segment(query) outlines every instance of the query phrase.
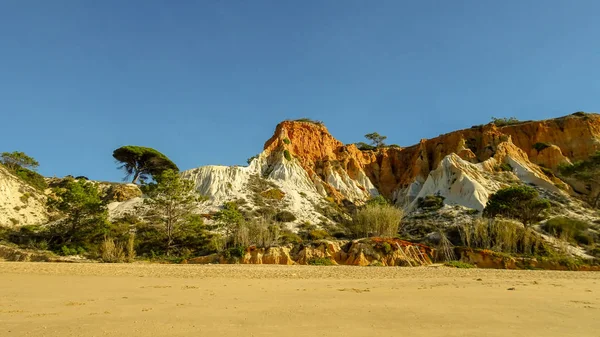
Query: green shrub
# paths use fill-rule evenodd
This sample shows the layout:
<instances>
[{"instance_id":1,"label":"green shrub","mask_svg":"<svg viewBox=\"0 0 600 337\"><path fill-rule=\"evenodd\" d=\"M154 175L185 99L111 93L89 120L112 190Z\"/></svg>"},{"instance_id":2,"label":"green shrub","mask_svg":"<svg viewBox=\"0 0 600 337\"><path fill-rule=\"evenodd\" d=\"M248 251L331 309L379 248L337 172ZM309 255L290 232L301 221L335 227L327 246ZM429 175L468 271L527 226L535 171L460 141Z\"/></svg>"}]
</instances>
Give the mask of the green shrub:
<instances>
[{"instance_id":1,"label":"green shrub","mask_svg":"<svg viewBox=\"0 0 600 337\"><path fill-rule=\"evenodd\" d=\"M556 217L547 221L542 227L545 231L554 236L570 242L577 242L583 244L591 244L594 240L584 232L589 228L589 224L583 221L578 220L565 217Z\"/></svg>"},{"instance_id":2,"label":"green shrub","mask_svg":"<svg viewBox=\"0 0 600 337\"><path fill-rule=\"evenodd\" d=\"M279 211L275 216L275 220L279 222L291 222L296 220L296 216L292 213L288 211Z\"/></svg>"},{"instance_id":3,"label":"green shrub","mask_svg":"<svg viewBox=\"0 0 600 337\"><path fill-rule=\"evenodd\" d=\"M363 142L357 142L359 143L355 143L355 145L359 150L364 151L371 151L376 149L376 147L374 146L372 146Z\"/></svg>"},{"instance_id":4,"label":"green shrub","mask_svg":"<svg viewBox=\"0 0 600 337\"><path fill-rule=\"evenodd\" d=\"M385 253L388 254L392 251L392 249L391 245L387 242L383 242L382 244L382 248Z\"/></svg>"},{"instance_id":5,"label":"green shrub","mask_svg":"<svg viewBox=\"0 0 600 337\"><path fill-rule=\"evenodd\" d=\"M437 210L443 207L445 198L441 196L437 195L426 195L428 196L418 198L417 201L417 207L426 210L430 211Z\"/></svg>"},{"instance_id":6,"label":"green shrub","mask_svg":"<svg viewBox=\"0 0 600 337\"><path fill-rule=\"evenodd\" d=\"M498 118L492 117L491 119L493 124L494 124L499 127L521 123L521 121L520 121L514 117L506 118Z\"/></svg>"},{"instance_id":7,"label":"green shrub","mask_svg":"<svg viewBox=\"0 0 600 337\"><path fill-rule=\"evenodd\" d=\"M300 122L310 123L312 124L323 125L324 123L322 121L309 119L310 118L300 118L293 121Z\"/></svg>"},{"instance_id":8,"label":"green shrub","mask_svg":"<svg viewBox=\"0 0 600 337\"><path fill-rule=\"evenodd\" d=\"M319 257L314 257L310 259L306 262L310 265L321 266L330 266L335 265L335 262L330 259L331 258Z\"/></svg>"},{"instance_id":9,"label":"green shrub","mask_svg":"<svg viewBox=\"0 0 600 337\"><path fill-rule=\"evenodd\" d=\"M288 230L283 230L280 234L280 242L283 244L298 244L302 242L302 238L299 235Z\"/></svg>"},{"instance_id":10,"label":"green shrub","mask_svg":"<svg viewBox=\"0 0 600 337\"><path fill-rule=\"evenodd\" d=\"M286 149L285 151L284 149L284 156L286 160L290 161L292 160L290 152Z\"/></svg>"},{"instance_id":11,"label":"green shrub","mask_svg":"<svg viewBox=\"0 0 600 337\"><path fill-rule=\"evenodd\" d=\"M494 217L498 215L519 220L528 225L539 220L543 211L551 207L548 200L541 198L536 190L528 186L517 185L501 189L491 195L482 214L487 217Z\"/></svg>"},{"instance_id":12,"label":"green shrub","mask_svg":"<svg viewBox=\"0 0 600 337\"><path fill-rule=\"evenodd\" d=\"M280 200L284 199L285 193L278 189L269 189L269 190L262 192L261 195L262 196L267 199Z\"/></svg>"},{"instance_id":13,"label":"green shrub","mask_svg":"<svg viewBox=\"0 0 600 337\"><path fill-rule=\"evenodd\" d=\"M477 267L472 264L460 261L449 261L444 264L444 265L449 267L465 269L475 268Z\"/></svg>"},{"instance_id":14,"label":"green shrub","mask_svg":"<svg viewBox=\"0 0 600 337\"><path fill-rule=\"evenodd\" d=\"M311 240L321 240L325 239L330 238L330 236L328 232L324 230L311 230L308 235Z\"/></svg>"},{"instance_id":15,"label":"green shrub","mask_svg":"<svg viewBox=\"0 0 600 337\"><path fill-rule=\"evenodd\" d=\"M388 205L389 203L387 199L381 195L376 195L378 196L373 197L367 201L366 205Z\"/></svg>"},{"instance_id":16,"label":"green shrub","mask_svg":"<svg viewBox=\"0 0 600 337\"><path fill-rule=\"evenodd\" d=\"M33 187L41 191L45 190L48 186L43 176L36 172L22 167L18 167L14 172L15 175L23 181Z\"/></svg>"},{"instance_id":17,"label":"green shrub","mask_svg":"<svg viewBox=\"0 0 600 337\"><path fill-rule=\"evenodd\" d=\"M475 215L479 213L479 210L475 209L468 209L467 211L466 209L466 214L473 215Z\"/></svg>"},{"instance_id":18,"label":"green shrub","mask_svg":"<svg viewBox=\"0 0 600 337\"><path fill-rule=\"evenodd\" d=\"M587 113L586 113L582 111L579 111L572 114L572 115L580 117L584 117L587 116Z\"/></svg>"},{"instance_id":19,"label":"green shrub","mask_svg":"<svg viewBox=\"0 0 600 337\"><path fill-rule=\"evenodd\" d=\"M540 152L545 149L551 146L547 143L538 142L533 145L533 148L538 152Z\"/></svg>"},{"instance_id":20,"label":"green shrub","mask_svg":"<svg viewBox=\"0 0 600 337\"><path fill-rule=\"evenodd\" d=\"M289 138L285 138L284 140L283 138L283 142L288 145L292 143L291 142Z\"/></svg>"},{"instance_id":21,"label":"green shrub","mask_svg":"<svg viewBox=\"0 0 600 337\"><path fill-rule=\"evenodd\" d=\"M509 163L502 163L498 165L495 168L496 171L511 172L512 172L513 168L512 167Z\"/></svg>"},{"instance_id":22,"label":"green shrub","mask_svg":"<svg viewBox=\"0 0 600 337\"><path fill-rule=\"evenodd\" d=\"M224 255L224 257L228 259L231 258L242 258L246 253L246 247L240 246L236 246L225 250Z\"/></svg>"},{"instance_id":23,"label":"green shrub","mask_svg":"<svg viewBox=\"0 0 600 337\"><path fill-rule=\"evenodd\" d=\"M554 177L554 173L549 169L545 167L541 166L540 167L541 171L547 176L551 178Z\"/></svg>"},{"instance_id":24,"label":"green shrub","mask_svg":"<svg viewBox=\"0 0 600 337\"><path fill-rule=\"evenodd\" d=\"M254 155L254 156L248 158L247 160L247 164L250 165L253 160L258 158L258 155Z\"/></svg>"}]
</instances>

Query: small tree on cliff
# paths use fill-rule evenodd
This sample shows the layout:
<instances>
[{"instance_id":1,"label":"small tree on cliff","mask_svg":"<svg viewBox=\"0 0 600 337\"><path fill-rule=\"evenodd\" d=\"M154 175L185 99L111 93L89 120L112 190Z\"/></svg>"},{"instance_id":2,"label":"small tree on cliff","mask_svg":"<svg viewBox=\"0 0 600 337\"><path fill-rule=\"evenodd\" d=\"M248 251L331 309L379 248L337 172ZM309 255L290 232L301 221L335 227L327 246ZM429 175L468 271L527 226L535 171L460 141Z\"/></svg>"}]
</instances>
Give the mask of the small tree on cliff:
<instances>
[{"instance_id":1,"label":"small tree on cliff","mask_svg":"<svg viewBox=\"0 0 600 337\"><path fill-rule=\"evenodd\" d=\"M39 163L33 158L27 155L23 152L14 151L10 153L8 152L4 152L1 154L2 162L5 166L14 171L20 168L26 168L34 170L39 166Z\"/></svg>"},{"instance_id":2,"label":"small tree on cliff","mask_svg":"<svg viewBox=\"0 0 600 337\"><path fill-rule=\"evenodd\" d=\"M559 171L562 175L580 180L590 185L590 196L589 203L594 207L598 207L598 203L600 200L600 152L597 152L584 161L579 161L572 164L563 164L558 167Z\"/></svg>"},{"instance_id":3,"label":"small tree on cliff","mask_svg":"<svg viewBox=\"0 0 600 337\"><path fill-rule=\"evenodd\" d=\"M193 215L193 210L196 206L198 202L202 200L196 189L193 181L181 178L178 172L171 170L166 170L156 177L157 182L147 185L144 189L149 198L145 200L145 203L151 206L150 211L146 216L147 220L152 224L157 226L165 234L165 251L168 256L171 253L176 237L193 227L198 227L198 217Z\"/></svg>"},{"instance_id":4,"label":"small tree on cliff","mask_svg":"<svg viewBox=\"0 0 600 337\"><path fill-rule=\"evenodd\" d=\"M373 132L373 133L366 134L365 137L366 138L371 141L371 144L376 147L380 147L385 146L384 141L386 138L387 140L387 136L383 136L378 134L377 132Z\"/></svg>"},{"instance_id":5,"label":"small tree on cliff","mask_svg":"<svg viewBox=\"0 0 600 337\"><path fill-rule=\"evenodd\" d=\"M66 214L67 218L53 228L57 232L57 236L53 238L53 244L85 244L93 241L94 237L101 237L108 224L108 213L105 205L101 198L97 188L93 183L83 180L76 180L69 177L62 186L53 189L55 196L48 199L48 206Z\"/></svg>"},{"instance_id":6,"label":"small tree on cliff","mask_svg":"<svg viewBox=\"0 0 600 337\"><path fill-rule=\"evenodd\" d=\"M143 183L150 177L154 178L160 175L163 171L170 170L179 171L178 167L168 158L163 154L156 150L151 148L138 146L123 146L113 151L113 157L122 164L118 169L123 169L126 173L124 180L126 180L133 176L132 183L137 183L140 179Z\"/></svg>"},{"instance_id":7,"label":"small tree on cliff","mask_svg":"<svg viewBox=\"0 0 600 337\"><path fill-rule=\"evenodd\" d=\"M541 198L536 190L528 186L511 186L498 191L490 197L482 214L487 217L493 217L498 215L522 221L525 226L529 225L540 219L540 214L551 206L548 200Z\"/></svg>"}]
</instances>

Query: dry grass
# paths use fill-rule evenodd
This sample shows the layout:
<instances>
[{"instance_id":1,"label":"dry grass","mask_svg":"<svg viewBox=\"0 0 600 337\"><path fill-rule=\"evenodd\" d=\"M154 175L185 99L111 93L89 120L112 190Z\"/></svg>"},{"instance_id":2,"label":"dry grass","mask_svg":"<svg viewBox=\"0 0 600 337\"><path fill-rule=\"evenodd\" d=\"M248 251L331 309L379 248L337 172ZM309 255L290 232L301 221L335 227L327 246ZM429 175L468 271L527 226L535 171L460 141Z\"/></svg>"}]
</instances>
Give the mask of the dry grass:
<instances>
[{"instance_id":1,"label":"dry grass","mask_svg":"<svg viewBox=\"0 0 600 337\"><path fill-rule=\"evenodd\" d=\"M117 263L125 261L125 252L121 243L115 242L115 240L111 238L105 237L100 249L101 251L101 261L108 263Z\"/></svg>"},{"instance_id":2,"label":"dry grass","mask_svg":"<svg viewBox=\"0 0 600 337\"><path fill-rule=\"evenodd\" d=\"M488 249L494 251L513 254L515 253L536 255L541 250L545 248L544 243L540 236L531 229L525 227L520 223L513 221L497 219L478 219L473 222L459 227L459 231L463 242L467 247L473 248Z\"/></svg>"},{"instance_id":3,"label":"dry grass","mask_svg":"<svg viewBox=\"0 0 600 337\"><path fill-rule=\"evenodd\" d=\"M386 237L394 237L398 232L401 222L403 214L402 210L390 205L382 205L372 204L364 207L357 212L353 222L348 226L352 233L357 237L367 237L371 236Z\"/></svg>"}]
</instances>

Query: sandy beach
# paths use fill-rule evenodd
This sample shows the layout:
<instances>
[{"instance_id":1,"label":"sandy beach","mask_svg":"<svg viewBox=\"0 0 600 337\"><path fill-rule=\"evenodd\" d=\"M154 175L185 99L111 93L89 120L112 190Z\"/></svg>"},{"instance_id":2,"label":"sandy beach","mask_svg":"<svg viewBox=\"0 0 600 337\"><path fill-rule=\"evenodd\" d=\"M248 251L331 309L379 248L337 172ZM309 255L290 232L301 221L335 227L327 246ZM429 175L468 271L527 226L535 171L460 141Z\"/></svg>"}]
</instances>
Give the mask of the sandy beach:
<instances>
[{"instance_id":1,"label":"sandy beach","mask_svg":"<svg viewBox=\"0 0 600 337\"><path fill-rule=\"evenodd\" d=\"M316 336L386 336L395 335L426 336L600 336L600 273L579 272L523 271L436 268L344 267L233 265L73 264L0 262L0 336Z\"/></svg>"}]
</instances>

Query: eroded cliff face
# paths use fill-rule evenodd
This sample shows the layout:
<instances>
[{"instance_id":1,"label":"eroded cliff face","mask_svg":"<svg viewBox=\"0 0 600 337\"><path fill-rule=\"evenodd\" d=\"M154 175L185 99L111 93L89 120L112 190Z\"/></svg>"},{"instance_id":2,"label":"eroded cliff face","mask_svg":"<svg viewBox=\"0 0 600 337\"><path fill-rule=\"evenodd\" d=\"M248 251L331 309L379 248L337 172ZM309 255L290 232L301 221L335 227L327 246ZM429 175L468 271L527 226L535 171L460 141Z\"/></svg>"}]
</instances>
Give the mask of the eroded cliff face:
<instances>
[{"instance_id":1,"label":"eroded cliff face","mask_svg":"<svg viewBox=\"0 0 600 337\"><path fill-rule=\"evenodd\" d=\"M418 144L405 148L387 147L371 151L361 151L353 145L345 145L331 136L325 127L319 123L286 121L277 126L273 137L265 143L265 153L270 163L279 154L286 153L289 159L300 164L320 192L339 201L346 199L355 202L360 202L380 193L403 206L408 205L425 193L444 195L450 202L482 210L489 194L506 185L493 175L501 168L509 167L516 178L526 183L530 183L557 193L572 192L569 186L555 176L558 165L586 158L600 149L600 116L593 114L580 115L572 115L550 120L526 122L500 127L490 124L452 132L435 138L421 140Z\"/></svg>"},{"instance_id":2,"label":"eroded cliff face","mask_svg":"<svg viewBox=\"0 0 600 337\"><path fill-rule=\"evenodd\" d=\"M48 219L48 213L46 210L46 197L43 193L28 185L5 169L4 167L0 166L0 226L5 226L10 227L45 223Z\"/></svg>"}]
</instances>

